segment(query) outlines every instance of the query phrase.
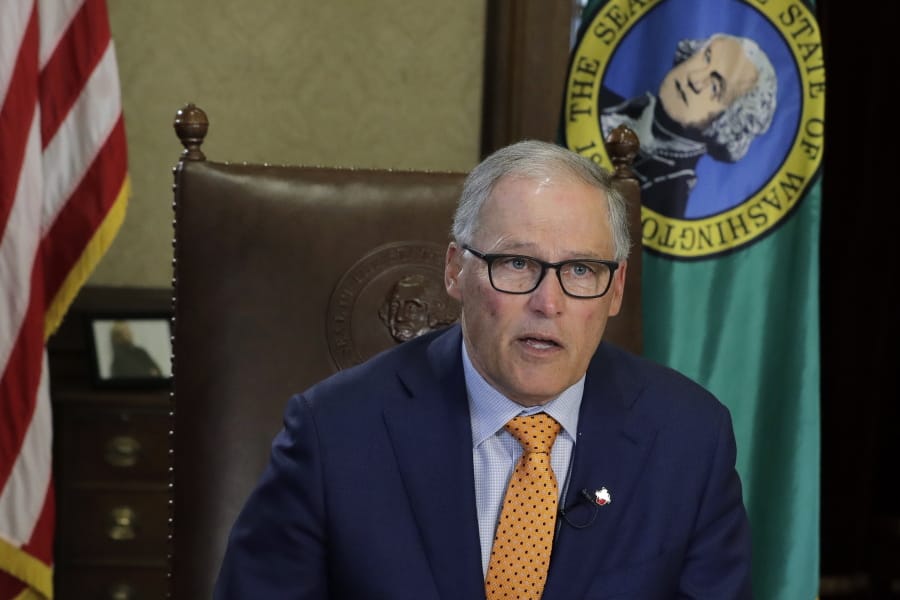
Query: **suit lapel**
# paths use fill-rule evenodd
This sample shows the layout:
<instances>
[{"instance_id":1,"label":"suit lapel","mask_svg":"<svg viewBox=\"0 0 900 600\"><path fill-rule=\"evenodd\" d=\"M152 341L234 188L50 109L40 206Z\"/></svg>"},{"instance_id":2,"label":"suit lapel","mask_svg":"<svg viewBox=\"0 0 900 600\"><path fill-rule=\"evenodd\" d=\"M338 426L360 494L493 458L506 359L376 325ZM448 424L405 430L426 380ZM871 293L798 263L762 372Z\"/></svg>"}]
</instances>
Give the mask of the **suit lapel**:
<instances>
[{"instance_id":1,"label":"suit lapel","mask_svg":"<svg viewBox=\"0 0 900 600\"><path fill-rule=\"evenodd\" d=\"M579 429L567 494L563 504L566 515L562 517L554 549L544 599L580 597L592 577L614 554L616 529L629 502L656 434L656 428L640 421L632 407L643 385L604 344L597 353L588 371L579 419ZM602 507L591 502L596 491L605 487L612 502Z\"/></svg>"},{"instance_id":2,"label":"suit lapel","mask_svg":"<svg viewBox=\"0 0 900 600\"><path fill-rule=\"evenodd\" d=\"M385 417L399 467L415 518L419 526L437 587L442 598L483 598L484 591L481 565L474 486L471 426L461 356L461 333L457 325L430 343L422 360L400 369L399 377L409 392L409 397L398 399L385 408Z\"/></svg>"},{"instance_id":3,"label":"suit lapel","mask_svg":"<svg viewBox=\"0 0 900 600\"><path fill-rule=\"evenodd\" d=\"M401 369L398 374L410 396L393 400L385 409L385 418L399 467L441 598L484 598L473 469L471 427L460 351L461 337L458 326L432 340L422 360ZM632 408L644 384L608 346L602 343L589 368L579 419L579 429L565 506L570 508L560 525L544 595L545 600L580 597L595 575L614 560L615 534L656 436L656 428L641 420ZM613 500L608 506L598 507L581 498L582 489L593 497L594 491L606 486Z\"/></svg>"}]
</instances>

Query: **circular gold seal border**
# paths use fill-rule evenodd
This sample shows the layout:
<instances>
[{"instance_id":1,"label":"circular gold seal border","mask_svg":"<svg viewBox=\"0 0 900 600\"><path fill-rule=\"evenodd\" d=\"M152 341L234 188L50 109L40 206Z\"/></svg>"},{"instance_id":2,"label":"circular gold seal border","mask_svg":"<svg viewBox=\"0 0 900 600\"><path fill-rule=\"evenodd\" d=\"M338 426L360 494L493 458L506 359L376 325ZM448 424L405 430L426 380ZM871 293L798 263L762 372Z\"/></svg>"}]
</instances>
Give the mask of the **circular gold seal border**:
<instances>
[{"instance_id":1,"label":"circular gold seal border","mask_svg":"<svg viewBox=\"0 0 900 600\"><path fill-rule=\"evenodd\" d=\"M703 258L731 251L752 242L781 222L795 207L813 181L821 163L824 141L825 70L820 31L815 17L806 5L795 0L743 0L764 16L781 32L795 59L802 90L802 102L798 132L785 160L773 176L758 192L735 207L707 218L692 220L671 218L642 206L642 235L644 247L675 257L686 258ZM564 114L567 147L608 168L613 168L605 149L597 111L601 83L616 45L648 11L666 0L659 0L636 4L627 0L610 0L595 16L575 49L567 81Z\"/></svg>"}]
</instances>

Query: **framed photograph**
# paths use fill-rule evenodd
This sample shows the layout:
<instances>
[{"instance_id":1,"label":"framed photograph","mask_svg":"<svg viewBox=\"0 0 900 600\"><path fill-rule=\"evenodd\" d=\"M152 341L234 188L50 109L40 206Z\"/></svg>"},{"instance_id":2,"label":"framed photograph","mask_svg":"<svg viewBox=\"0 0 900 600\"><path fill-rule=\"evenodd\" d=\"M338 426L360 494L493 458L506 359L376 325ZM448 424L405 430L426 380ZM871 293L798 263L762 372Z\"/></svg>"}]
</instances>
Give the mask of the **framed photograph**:
<instances>
[{"instance_id":1,"label":"framed photograph","mask_svg":"<svg viewBox=\"0 0 900 600\"><path fill-rule=\"evenodd\" d=\"M171 379L171 359L172 351L170 318L167 314L141 315L127 314L111 315L90 315L88 320L93 359L93 372L96 385L103 387L162 387L168 385Z\"/></svg>"}]
</instances>

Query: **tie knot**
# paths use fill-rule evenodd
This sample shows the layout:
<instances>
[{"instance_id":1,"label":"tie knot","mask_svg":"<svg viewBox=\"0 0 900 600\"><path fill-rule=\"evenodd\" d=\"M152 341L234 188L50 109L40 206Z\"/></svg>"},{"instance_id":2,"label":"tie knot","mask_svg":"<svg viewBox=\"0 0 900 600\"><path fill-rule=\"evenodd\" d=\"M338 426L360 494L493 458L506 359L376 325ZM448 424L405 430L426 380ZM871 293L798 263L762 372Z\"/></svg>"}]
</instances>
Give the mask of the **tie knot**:
<instances>
[{"instance_id":1,"label":"tie knot","mask_svg":"<svg viewBox=\"0 0 900 600\"><path fill-rule=\"evenodd\" d=\"M552 417L544 412L533 415L515 417L507 423L505 427L519 442L526 453L533 452L550 453L552 447L560 428L560 424Z\"/></svg>"}]
</instances>

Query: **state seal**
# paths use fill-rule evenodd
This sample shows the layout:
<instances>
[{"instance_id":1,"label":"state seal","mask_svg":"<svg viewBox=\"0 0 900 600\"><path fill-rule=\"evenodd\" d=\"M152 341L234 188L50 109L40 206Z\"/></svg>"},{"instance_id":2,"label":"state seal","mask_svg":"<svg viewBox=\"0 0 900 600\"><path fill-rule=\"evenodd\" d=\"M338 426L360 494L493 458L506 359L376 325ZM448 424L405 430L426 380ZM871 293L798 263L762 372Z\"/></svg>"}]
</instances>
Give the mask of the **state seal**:
<instances>
[{"instance_id":1,"label":"state seal","mask_svg":"<svg viewBox=\"0 0 900 600\"><path fill-rule=\"evenodd\" d=\"M780 0L609 0L584 17L571 59L564 98L562 132L565 146L608 168L612 167L604 141L612 129L623 123L636 132L642 147L632 167L641 186L643 246L648 250L677 260L698 260L725 254L758 242L785 222L801 202L818 175L823 154L825 75L820 33L814 16L805 2Z\"/></svg>"},{"instance_id":2,"label":"state seal","mask_svg":"<svg viewBox=\"0 0 900 600\"><path fill-rule=\"evenodd\" d=\"M339 280L330 297L326 322L326 335L332 359L338 370L360 363L379 352L438 328L446 326L458 320L460 312L458 303L446 294L443 281L445 248L433 243L421 242L396 242L375 248L354 264Z\"/></svg>"}]
</instances>

